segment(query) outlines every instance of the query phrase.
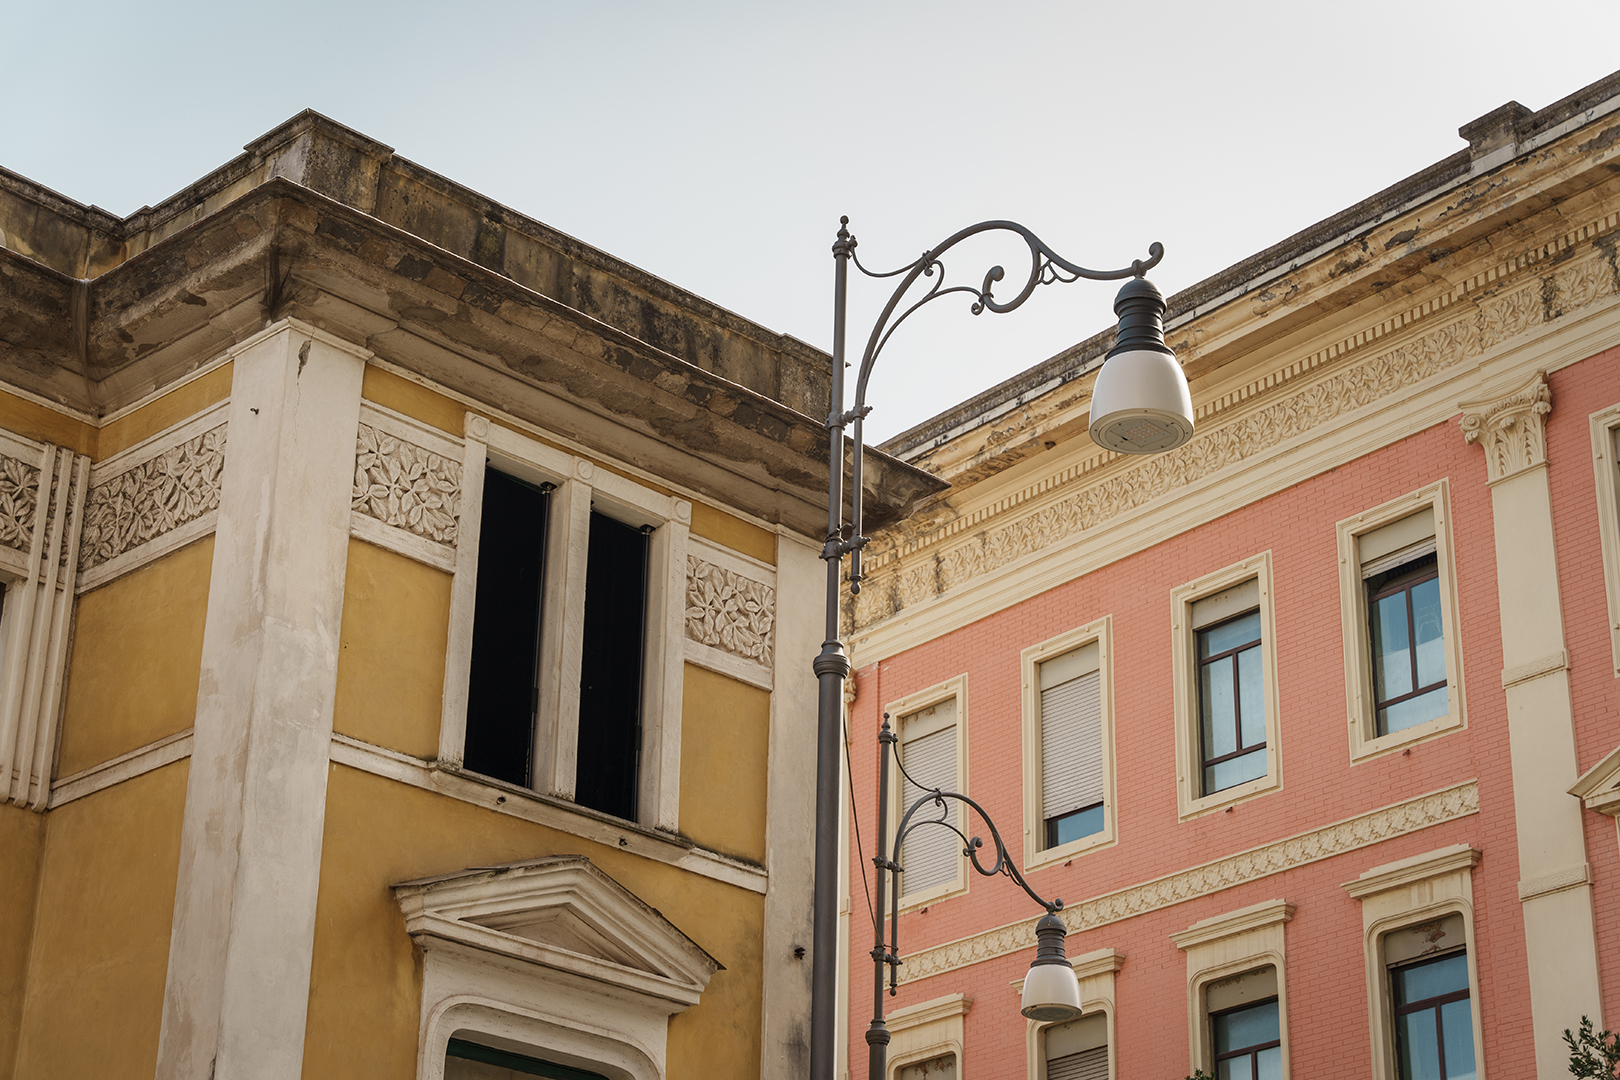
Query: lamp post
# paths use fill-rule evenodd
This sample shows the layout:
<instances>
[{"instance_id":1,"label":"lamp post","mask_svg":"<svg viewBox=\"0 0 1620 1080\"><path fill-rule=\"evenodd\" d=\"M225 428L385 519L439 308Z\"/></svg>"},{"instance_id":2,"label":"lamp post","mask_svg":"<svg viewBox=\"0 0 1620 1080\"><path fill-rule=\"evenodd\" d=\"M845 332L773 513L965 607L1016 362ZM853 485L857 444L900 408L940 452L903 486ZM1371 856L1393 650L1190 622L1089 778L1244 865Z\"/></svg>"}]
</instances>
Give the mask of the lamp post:
<instances>
[{"instance_id":1,"label":"lamp post","mask_svg":"<svg viewBox=\"0 0 1620 1080\"><path fill-rule=\"evenodd\" d=\"M833 362L829 432L828 531L821 557L827 562L825 641L812 667L819 680L810 1080L834 1080L837 985L839 757L843 686L851 665L838 634L843 557L850 555L849 590L858 595L863 577L862 491L863 422L870 409L864 399L873 365L895 329L922 306L949 294L970 293L972 314L1011 312L1021 306L1039 285L1080 280L1128 280L1117 296L1118 335L1093 386L1090 433L1103 447L1126 454L1159 453L1185 443L1194 430L1190 393L1183 373L1163 339L1164 298L1144 275L1163 258L1163 246L1151 244L1148 257L1120 270L1094 271L1063 259L1024 225L996 219L962 229L897 271L873 272L860 265L846 216L832 248L835 264ZM943 809L948 799L963 802L981 815L996 843L996 862L987 870L977 859L981 840L960 834L976 871L988 875L1006 873L1048 912L1036 927L1040 947L1025 986L1024 1013L1042 1020L1079 1015L1078 985L1064 955L1060 900L1046 901L1033 892L1014 867L994 825L980 807L965 796L933 788L908 808L895 835L894 856L916 810L932 802ZM1031 269L1019 292L1007 301L996 300L992 288L1006 276L1002 265L991 266L980 285L947 285L942 255L970 236L1002 232L1015 234L1028 245ZM871 278L901 278L868 337L857 376L853 409L843 409L848 273L850 263ZM890 945L882 943L884 875L894 871L893 902L898 905L900 861L878 854L878 940L874 951L876 998L872 1028L867 1032L873 1080L883 1080L888 1039L882 1008L883 969L891 970L891 994L898 965L896 914L890 913ZM847 530L843 513L843 466L846 426L853 426L851 521ZM889 752L896 739L885 719L880 737L880 784L886 797ZM900 305L919 277L933 279L920 298L900 311ZM879 843L886 843L886 803L880 803ZM942 819L927 818L916 825L938 822L955 829ZM1045 1005L1056 1012L1031 1013Z\"/></svg>"}]
</instances>

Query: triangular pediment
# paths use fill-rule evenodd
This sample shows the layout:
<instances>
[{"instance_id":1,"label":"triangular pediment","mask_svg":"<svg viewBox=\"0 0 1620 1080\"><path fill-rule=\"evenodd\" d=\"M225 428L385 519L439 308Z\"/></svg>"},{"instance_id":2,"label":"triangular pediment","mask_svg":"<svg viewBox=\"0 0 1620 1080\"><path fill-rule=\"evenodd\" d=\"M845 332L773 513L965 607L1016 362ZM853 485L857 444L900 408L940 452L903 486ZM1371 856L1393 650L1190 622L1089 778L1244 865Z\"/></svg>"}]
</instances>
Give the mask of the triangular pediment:
<instances>
[{"instance_id":1,"label":"triangular pediment","mask_svg":"<svg viewBox=\"0 0 1620 1080\"><path fill-rule=\"evenodd\" d=\"M1583 774L1569 790L1570 794L1582 798L1586 807L1612 816L1620 816L1620 746Z\"/></svg>"},{"instance_id":2,"label":"triangular pediment","mask_svg":"<svg viewBox=\"0 0 1620 1080\"><path fill-rule=\"evenodd\" d=\"M692 1005L720 964L660 913L582 856L557 856L399 883L393 887L410 933L425 949L444 944L503 958L522 967L530 966L662 998L683 1005Z\"/></svg>"}]
</instances>

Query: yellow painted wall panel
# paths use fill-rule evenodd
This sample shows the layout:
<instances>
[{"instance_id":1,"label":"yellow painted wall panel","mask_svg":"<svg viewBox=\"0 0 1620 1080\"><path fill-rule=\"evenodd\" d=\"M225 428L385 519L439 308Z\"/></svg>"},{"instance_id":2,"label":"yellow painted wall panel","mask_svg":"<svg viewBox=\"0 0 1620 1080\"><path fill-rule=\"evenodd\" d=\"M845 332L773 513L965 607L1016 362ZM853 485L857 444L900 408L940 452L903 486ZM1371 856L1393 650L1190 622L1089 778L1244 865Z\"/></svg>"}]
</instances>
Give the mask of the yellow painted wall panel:
<instances>
[{"instance_id":1,"label":"yellow painted wall panel","mask_svg":"<svg viewBox=\"0 0 1620 1080\"><path fill-rule=\"evenodd\" d=\"M762 864L765 860L770 699L769 692L688 663L684 675L681 745L680 831L705 848Z\"/></svg>"},{"instance_id":2,"label":"yellow painted wall panel","mask_svg":"<svg viewBox=\"0 0 1620 1080\"><path fill-rule=\"evenodd\" d=\"M72 656L68 670L57 776L67 776L191 727L195 715L214 541L210 535L86 594L78 599Z\"/></svg>"},{"instance_id":3,"label":"yellow painted wall panel","mask_svg":"<svg viewBox=\"0 0 1620 1080\"><path fill-rule=\"evenodd\" d=\"M692 508L691 531L695 534L774 566L776 562L776 535L768 531L706 504L694 502Z\"/></svg>"},{"instance_id":4,"label":"yellow painted wall panel","mask_svg":"<svg viewBox=\"0 0 1620 1080\"><path fill-rule=\"evenodd\" d=\"M79 453L94 455L97 442L97 430L91 425L42 406L16 395L0 390L0 428L32 440L66 446Z\"/></svg>"},{"instance_id":5,"label":"yellow painted wall panel","mask_svg":"<svg viewBox=\"0 0 1620 1080\"><path fill-rule=\"evenodd\" d=\"M363 374L362 395L364 399L427 424L457 437L463 436L465 405L419 384L374 365L367 365Z\"/></svg>"},{"instance_id":6,"label":"yellow painted wall panel","mask_svg":"<svg viewBox=\"0 0 1620 1080\"><path fill-rule=\"evenodd\" d=\"M508 816L336 764L330 775L303 1072L304 1080L410 1080L414 1077L421 990L421 964L389 885L414 878L557 854L581 854L652 906L726 966L712 978L700 1004L670 1023L668 1076L673 1080L755 1080L759 1077L764 898L758 894Z\"/></svg>"},{"instance_id":7,"label":"yellow painted wall panel","mask_svg":"<svg viewBox=\"0 0 1620 1080\"><path fill-rule=\"evenodd\" d=\"M452 575L354 538L349 541L333 729L345 735L427 760L437 757Z\"/></svg>"},{"instance_id":8,"label":"yellow painted wall panel","mask_svg":"<svg viewBox=\"0 0 1620 1080\"><path fill-rule=\"evenodd\" d=\"M111 456L196 414L229 397L234 364L228 361L211 371L161 396L106 425L100 430L95 457L99 460Z\"/></svg>"},{"instance_id":9,"label":"yellow painted wall panel","mask_svg":"<svg viewBox=\"0 0 1620 1080\"><path fill-rule=\"evenodd\" d=\"M7 858L7 872L0 876L0 1080L12 1080L22 1016L38 885L38 872L45 831L46 816L9 804L0 805L0 849Z\"/></svg>"},{"instance_id":10,"label":"yellow painted wall panel","mask_svg":"<svg viewBox=\"0 0 1620 1080\"><path fill-rule=\"evenodd\" d=\"M41 866L37 924L31 954L16 1077L63 1080L150 1080L155 1068L180 848L180 841L189 759L184 759L50 811Z\"/></svg>"}]
</instances>

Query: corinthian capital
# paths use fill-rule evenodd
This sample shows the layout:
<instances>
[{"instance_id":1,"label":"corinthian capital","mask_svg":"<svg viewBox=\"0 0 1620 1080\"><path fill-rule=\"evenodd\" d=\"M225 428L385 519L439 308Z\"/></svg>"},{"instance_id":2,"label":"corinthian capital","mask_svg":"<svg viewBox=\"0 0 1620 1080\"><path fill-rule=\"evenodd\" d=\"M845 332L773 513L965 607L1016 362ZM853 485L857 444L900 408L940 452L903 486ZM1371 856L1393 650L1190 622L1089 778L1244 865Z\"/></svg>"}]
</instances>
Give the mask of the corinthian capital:
<instances>
[{"instance_id":1,"label":"corinthian capital","mask_svg":"<svg viewBox=\"0 0 1620 1080\"><path fill-rule=\"evenodd\" d=\"M1460 402L1462 434L1467 444L1479 443L1486 453L1489 482L1493 484L1531 468L1545 464L1545 415L1551 411L1550 391L1543 372L1537 372L1529 382L1506 396L1488 400Z\"/></svg>"}]
</instances>

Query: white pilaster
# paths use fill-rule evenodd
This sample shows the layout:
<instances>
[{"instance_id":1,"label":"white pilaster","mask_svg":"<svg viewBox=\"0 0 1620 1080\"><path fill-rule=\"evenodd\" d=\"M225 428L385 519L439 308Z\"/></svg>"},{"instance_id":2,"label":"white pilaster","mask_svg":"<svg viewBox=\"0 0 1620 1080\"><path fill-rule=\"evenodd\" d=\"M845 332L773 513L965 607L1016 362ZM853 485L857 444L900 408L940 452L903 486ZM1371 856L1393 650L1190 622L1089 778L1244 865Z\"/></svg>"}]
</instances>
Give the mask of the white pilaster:
<instances>
[{"instance_id":1,"label":"white pilaster","mask_svg":"<svg viewBox=\"0 0 1620 1080\"><path fill-rule=\"evenodd\" d=\"M294 1080L301 1074L350 515L350 497L365 352L301 324L283 321L235 350L229 425L207 615L156 1076L168 1080Z\"/></svg>"},{"instance_id":2,"label":"white pilaster","mask_svg":"<svg viewBox=\"0 0 1620 1080\"><path fill-rule=\"evenodd\" d=\"M1603 1027L1590 884L1579 803L1566 793L1578 776L1543 428L1551 405L1548 386L1541 373L1506 396L1461 403L1463 437L1485 449L1492 497L1503 654L1503 681L1508 717L1520 880L1538 1077L1566 1076L1568 1052L1559 1036L1586 1015Z\"/></svg>"}]
</instances>

